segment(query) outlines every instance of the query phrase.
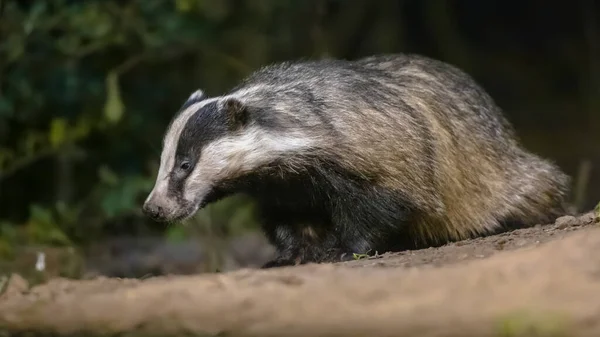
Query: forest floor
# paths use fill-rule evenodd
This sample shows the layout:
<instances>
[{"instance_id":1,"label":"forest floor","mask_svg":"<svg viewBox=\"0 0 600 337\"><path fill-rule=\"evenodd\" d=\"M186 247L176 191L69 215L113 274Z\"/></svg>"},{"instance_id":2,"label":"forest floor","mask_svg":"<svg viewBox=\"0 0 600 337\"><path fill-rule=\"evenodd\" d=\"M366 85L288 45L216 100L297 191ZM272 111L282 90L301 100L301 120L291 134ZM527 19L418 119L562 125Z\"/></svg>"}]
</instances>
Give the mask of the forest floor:
<instances>
[{"instance_id":1,"label":"forest floor","mask_svg":"<svg viewBox=\"0 0 600 337\"><path fill-rule=\"evenodd\" d=\"M80 281L57 278L31 288L19 275L12 275L0 299L0 336L23 335L74 335L179 336L446 336L466 337L473 336L600 336L600 227L594 212L574 217L561 217L553 224L518 230L498 235L453 243L441 247L389 254L337 264L308 265L268 270L245 269L224 273L181 276L165 276L142 279L98 278Z\"/></svg>"}]
</instances>

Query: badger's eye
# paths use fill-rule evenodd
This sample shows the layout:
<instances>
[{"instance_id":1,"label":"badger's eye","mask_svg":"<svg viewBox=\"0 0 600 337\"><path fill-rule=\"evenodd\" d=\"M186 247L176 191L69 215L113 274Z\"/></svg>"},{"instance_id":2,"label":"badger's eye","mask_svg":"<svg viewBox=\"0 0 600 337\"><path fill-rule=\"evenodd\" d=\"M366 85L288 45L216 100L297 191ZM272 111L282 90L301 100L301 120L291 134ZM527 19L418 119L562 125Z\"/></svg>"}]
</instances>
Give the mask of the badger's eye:
<instances>
[{"instance_id":1,"label":"badger's eye","mask_svg":"<svg viewBox=\"0 0 600 337\"><path fill-rule=\"evenodd\" d=\"M183 162L180 166L181 169L185 171L189 170L190 166L191 166L189 162Z\"/></svg>"}]
</instances>

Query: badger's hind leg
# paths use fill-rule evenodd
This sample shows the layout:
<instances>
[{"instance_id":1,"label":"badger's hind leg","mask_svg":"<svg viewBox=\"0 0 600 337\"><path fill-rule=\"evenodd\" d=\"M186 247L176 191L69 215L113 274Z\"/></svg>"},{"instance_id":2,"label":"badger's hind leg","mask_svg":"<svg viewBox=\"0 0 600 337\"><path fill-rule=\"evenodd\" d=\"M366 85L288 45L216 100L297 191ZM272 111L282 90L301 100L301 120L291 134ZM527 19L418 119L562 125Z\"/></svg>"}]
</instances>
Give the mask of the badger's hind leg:
<instances>
[{"instance_id":1,"label":"badger's hind leg","mask_svg":"<svg viewBox=\"0 0 600 337\"><path fill-rule=\"evenodd\" d=\"M367 191L361 190L339 200L334 213L333 221L338 239L338 246L342 247L352 258L353 254L365 254L370 255L381 254L392 251L399 251L415 248L414 238L411 237L409 229L412 224L412 217L413 211L409 203L399 194L381 189L371 187Z\"/></svg>"},{"instance_id":2,"label":"badger's hind leg","mask_svg":"<svg viewBox=\"0 0 600 337\"><path fill-rule=\"evenodd\" d=\"M569 191L570 177L563 173L556 165L533 154L523 152L516 161L520 170L511 176L516 177L507 183L507 192L497 194L504 197L501 201L494 204L502 206L494 210L495 216L501 225L499 232L528 227L535 225L551 223L559 217L569 213L565 199Z\"/></svg>"}]
</instances>

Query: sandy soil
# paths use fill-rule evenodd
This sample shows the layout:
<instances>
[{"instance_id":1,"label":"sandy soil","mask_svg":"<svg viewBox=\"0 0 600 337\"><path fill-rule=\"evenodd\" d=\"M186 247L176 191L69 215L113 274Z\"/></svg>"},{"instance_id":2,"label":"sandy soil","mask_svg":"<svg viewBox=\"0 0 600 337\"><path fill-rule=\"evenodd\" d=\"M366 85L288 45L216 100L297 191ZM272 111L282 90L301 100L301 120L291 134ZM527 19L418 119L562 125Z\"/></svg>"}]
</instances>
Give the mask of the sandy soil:
<instances>
[{"instance_id":1,"label":"sandy soil","mask_svg":"<svg viewBox=\"0 0 600 337\"><path fill-rule=\"evenodd\" d=\"M334 265L310 265L269 270L246 269L220 274L160 277L143 280L108 278L80 281L59 279L31 288L17 275L13 275L0 298L0 336L26 332L36 335L73 335L86 332L86 336L105 335L165 336L169 335L234 336L507 336L600 336L600 225L591 213L576 217L563 217L554 224L519 230L495 236L464 241L435 248L391 254Z\"/></svg>"}]
</instances>

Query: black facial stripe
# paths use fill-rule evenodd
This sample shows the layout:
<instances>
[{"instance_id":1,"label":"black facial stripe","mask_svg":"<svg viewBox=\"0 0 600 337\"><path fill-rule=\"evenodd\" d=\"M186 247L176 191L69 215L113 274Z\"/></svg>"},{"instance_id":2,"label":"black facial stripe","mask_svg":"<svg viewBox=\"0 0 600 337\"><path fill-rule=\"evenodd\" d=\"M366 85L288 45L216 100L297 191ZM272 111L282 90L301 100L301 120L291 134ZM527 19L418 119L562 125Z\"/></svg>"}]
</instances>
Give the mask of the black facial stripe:
<instances>
[{"instance_id":1,"label":"black facial stripe","mask_svg":"<svg viewBox=\"0 0 600 337\"><path fill-rule=\"evenodd\" d=\"M169 128L173 123L181 114L183 112L192 105L203 101L209 98L205 95L200 96L202 97L197 97L186 100L183 104L175 114L171 120L169 124Z\"/></svg>"},{"instance_id":2,"label":"black facial stripe","mask_svg":"<svg viewBox=\"0 0 600 337\"><path fill-rule=\"evenodd\" d=\"M201 150L212 141L223 136L228 132L226 116L218 107L217 102L212 102L203 106L192 114L183 128L177 143L174 165L170 173L168 190L170 195L178 200L183 200L183 192L185 181L194 168L200 156ZM191 164L187 170L181 167L184 162Z\"/></svg>"},{"instance_id":3,"label":"black facial stripe","mask_svg":"<svg viewBox=\"0 0 600 337\"><path fill-rule=\"evenodd\" d=\"M228 131L226 115L218 108L217 102L212 102L203 106L190 117L183 128L179 138L176 153L176 168L180 165L183 160L189 160L192 166L195 164L202 148L212 141L225 135Z\"/></svg>"},{"instance_id":4,"label":"black facial stripe","mask_svg":"<svg viewBox=\"0 0 600 337\"><path fill-rule=\"evenodd\" d=\"M217 102L211 102L206 104L193 113L186 122L181 132L177 141L174 164L169 174L168 194L180 203L185 202L183 195L184 191L185 182L194 168L200 157L200 153L205 146L216 139L225 136L229 130L227 123L227 116L219 107ZM192 99L185 103L181 110L184 111L194 104L202 101L205 99ZM182 167L184 162L190 163L188 168Z\"/></svg>"},{"instance_id":5,"label":"black facial stripe","mask_svg":"<svg viewBox=\"0 0 600 337\"><path fill-rule=\"evenodd\" d=\"M188 176L183 177L177 173L176 168L169 174L168 187L167 192L169 197L175 199L177 203L182 204L183 198L183 190L185 179Z\"/></svg>"},{"instance_id":6,"label":"black facial stripe","mask_svg":"<svg viewBox=\"0 0 600 337\"><path fill-rule=\"evenodd\" d=\"M201 97L197 97L195 98L189 99L185 102L184 103L174 115L171 119L167 127L167 130L171 128L171 127L175 121L181 114L183 112L189 107L194 104L198 103L207 99L207 95L202 95Z\"/></svg>"}]
</instances>

